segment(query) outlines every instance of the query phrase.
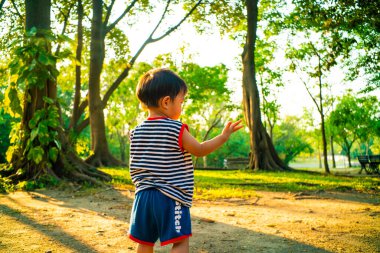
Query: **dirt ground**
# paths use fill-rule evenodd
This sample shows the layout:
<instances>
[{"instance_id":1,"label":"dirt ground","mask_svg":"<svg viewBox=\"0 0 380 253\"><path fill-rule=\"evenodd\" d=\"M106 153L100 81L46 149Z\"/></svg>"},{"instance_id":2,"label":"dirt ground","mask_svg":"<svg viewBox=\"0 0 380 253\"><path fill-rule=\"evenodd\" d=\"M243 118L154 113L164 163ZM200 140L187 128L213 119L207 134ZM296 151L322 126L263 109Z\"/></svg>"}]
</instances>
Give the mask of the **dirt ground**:
<instances>
[{"instance_id":1,"label":"dirt ground","mask_svg":"<svg viewBox=\"0 0 380 253\"><path fill-rule=\"evenodd\" d=\"M190 240L190 252L204 253L209 252L332 252L380 252L380 197L368 194L323 192L311 193L291 193L257 192L258 197L250 200L231 199L224 201L195 201L191 210L193 222L193 235ZM41 190L33 192L18 192L0 195L0 252L43 252L47 253L64 252L134 252L136 245L127 238L130 210L134 194L128 190L116 189L100 189L92 192L74 191L67 190L63 191ZM170 248L157 246L155 252L169 252Z\"/></svg>"}]
</instances>

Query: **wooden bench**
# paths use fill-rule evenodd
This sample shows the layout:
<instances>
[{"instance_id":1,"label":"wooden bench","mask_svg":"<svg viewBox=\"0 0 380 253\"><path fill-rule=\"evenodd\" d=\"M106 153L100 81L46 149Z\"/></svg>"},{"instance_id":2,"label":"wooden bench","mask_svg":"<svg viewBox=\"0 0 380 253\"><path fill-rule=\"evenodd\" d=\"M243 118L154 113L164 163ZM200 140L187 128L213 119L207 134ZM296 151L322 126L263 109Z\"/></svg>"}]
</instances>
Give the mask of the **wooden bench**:
<instances>
[{"instance_id":1,"label":"wooden bench","mask_svg":"<svg viewBox=\"0 0 380 253\"><path fill-rule=\"evenodd\" d=\"M374 173L380 174L379 166L380 164L380 155L362 155L357 157L359 162L361 166L361 170L359 172L360 175L362 171L365 170L367 174L376 174Z\"/></svg>"},{"instance_id":2,"label":"wooden bench","mask_svg":"<svg viewBox=\"0 0 380 253\"><path fill-rule=\"evenodd\" d=\"M229 158L225 159L224 164L224 168L229 169L246 169L249 163L249 158L242 157L239 157L235 158Z\"/></svg>"}]
</instances>

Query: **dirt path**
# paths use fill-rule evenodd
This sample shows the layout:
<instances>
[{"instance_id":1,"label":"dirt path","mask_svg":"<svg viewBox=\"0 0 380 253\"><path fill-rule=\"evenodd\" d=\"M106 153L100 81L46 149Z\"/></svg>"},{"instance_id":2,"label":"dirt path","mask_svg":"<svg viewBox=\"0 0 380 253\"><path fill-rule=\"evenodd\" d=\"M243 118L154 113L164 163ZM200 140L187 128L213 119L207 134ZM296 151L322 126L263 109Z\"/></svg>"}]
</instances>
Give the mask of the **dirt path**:
<instances>
[{"instance_id":1,"label":"dirt path","mask_svg":"<svg viewBox=\"0 0 380 253\"><path fill-rule=\"evenodd\" d=\"M351 193L329 193L303 194L263 192L257 192L259 197L249 201L237 200L220 201L216 202L196 201L192 209L193 225L193 236L190 241L191 252L203 253L210 252L319 252L380 252L380 196ZM86 192L54 191L18 192L6 195L0 195L0 252L81 252L134 252L135 244L127 239L128 222L133 195L127 190L102 189L92 193ZM169 252L169 247L157 247L155 252Z\"/></svg>"}]
</instances>

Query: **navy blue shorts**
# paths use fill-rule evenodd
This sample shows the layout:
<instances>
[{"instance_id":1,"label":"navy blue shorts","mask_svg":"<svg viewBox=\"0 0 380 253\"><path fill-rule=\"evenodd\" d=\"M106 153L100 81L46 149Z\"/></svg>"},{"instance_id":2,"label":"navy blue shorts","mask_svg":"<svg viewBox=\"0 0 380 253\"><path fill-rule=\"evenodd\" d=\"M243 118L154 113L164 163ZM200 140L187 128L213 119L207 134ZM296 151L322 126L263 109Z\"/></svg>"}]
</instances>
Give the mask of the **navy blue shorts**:
<instances>
[{"instance_id":1,"label":"navy blue shorts","mask_svg":"<svg viewBox=\"0 0 380 253\"><path fill-rule=\"evenodd\" d=\"M138 243L153 246L159 238L162 246L177 242L191 236L192 235L191 228L190 212L189 208L163 194L159 190L152 188L137 192L135 197L132 209L130 223L129 238Z\"/></svg>"}]
</instances>

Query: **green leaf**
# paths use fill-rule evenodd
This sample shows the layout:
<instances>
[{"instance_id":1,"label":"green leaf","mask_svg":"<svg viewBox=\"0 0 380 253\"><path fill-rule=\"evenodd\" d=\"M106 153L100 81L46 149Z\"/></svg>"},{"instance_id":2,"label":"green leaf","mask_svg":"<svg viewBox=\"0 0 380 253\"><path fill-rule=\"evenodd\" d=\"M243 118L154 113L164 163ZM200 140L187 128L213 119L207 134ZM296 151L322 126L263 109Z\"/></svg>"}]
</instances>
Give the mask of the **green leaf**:
<instances>
[{"instance_id":1,"label":"green leaf","mask_svg":"<svg viewBox=\"0 0 380 253\"><path fill-rule=\"evenodd\" d=\"M54 138L54 142L59 150L61 150L62 149L60 141L59 141L55 139Z\"/></svg>"},{"instance_id":2,"label":"green leaf","mask_svg":"<svg viewBox=\"0 0 380 253\"><path fill-rule=\"evenodd\" d=\"M46 120L49 127L56 128L59 126L59 120L57 119L50 119L50 118Z\"/></svg>"},{"instance_id":3,"label":"green leaf","mask_svg":"<svg viewBox=\"0 0 380 253\"><path fill-rule=\"evenodd\" d=\"M38 125L38 139L42 146L43 145L48 145L51 139L50 138L48 126L48 124L47 120L42 120Z\"/></svg>"},{"instance_id":4,"label":"green leaf","mask_svg":"<svg viewBox=\"0 0 380 253\"><path fill-rule=\"evenodd\" d=\"M53 147L49 149L49 160L53 161L51 162L56 162L56 161L58 157L59 150L55 147Z\"/></svg>"},{"instance_id":5,"label":"green leaf","mask_svg":"<svg viewBox=\"0 0 380 253\"><path fill-rule=\"evenodd\" d=\"M45 52L41 51L39 54L38 59L38 61L44 65L48 65L49 63L49 61L48 57Z\"/></svg>"},{"instance_id":6,"label":"green leaf","mask_svg":"<svg viewBox=\"0 0 380 253\"><path fill-rule=\"evenodd\" d=\"M26 35L29 37L34 37L35 36L37 32L37 28L36 27L32 27L29 31L26 32Z\"/></svg>"},{"instance_id":7,"label":"green leaf","mask_svg":"<svg viewBox=\"0 0 380 253\"><path fill-rule=\"evenodd\" d=\"M31 120L29 121L28 125L30 129L31 129L35 128L41 119L45 117L45 109L41 109L37 111L36 111L33 116Z\"/></svg>"},{"instance_id":8,"label":"green leaf","mask_svg":"<svg viewBox=\"0 0 380 253\"><path fill-rule=\"evenodd\" d=\"M31 71L36 67L37 63L37 62L34 58L31 63L29 65L28 70Z\"/></svg>"},{"instance_id":9,"label":"green leaf","mask_svg":"<svg viewBox=\"0 0 380 253\"><path fill-rule=\"evenodd\" d=\"M51 98L44 96L43 97L43 101L50 105L53 104L54 104L54 100Z\"/></svg>"},{"instance_id":10,"label":"green leaf","mask_svg":"<svg viewBox=\"0 0 380 253\"><path fill-rule=\"evenodd\" d=\"M10 74L13 75L18 73L20 67L20 63L18 59L14 59L8 66L8 67L10 70Z\"/></svg>"},{"instance_id":11,"label":"green leaf","mask_svg":"<svg viewBox=\"0 0 380 253\"><path fill-rule=\"evenodd\" d=\"M30 141L33 141L36 137L38 134L38 128L34 128L31 132Z\"/></svg>"},{"instance_id":12,"label":"green leaf","mask_svg":"<svg viewBox=\"0 0 380 253\"><path fill-rule=\"evenodd\" d=\"M38 147L34 147L28 152L27 159L30 160L34 161L34 163L38 165L43 159L44 153L44 151L41 146L36 146Z\"/></svg>"},{"instance_id":13,"label":"green leaf","mask_svg":"<svg viewBox=\"0 0 380 253\"><path fill-rule=\"evenodd\" d=\"M21 115L22 114L22 110L21 103L18 97L17 90L14 88L10 88L9 90L8 97L10 101L10 107L13 112Z\"/></svg>"}]
</instances>

